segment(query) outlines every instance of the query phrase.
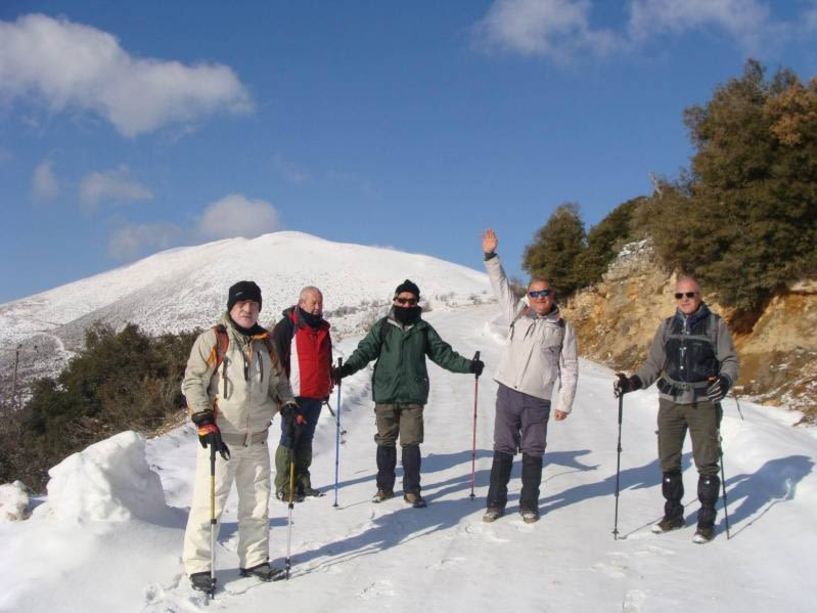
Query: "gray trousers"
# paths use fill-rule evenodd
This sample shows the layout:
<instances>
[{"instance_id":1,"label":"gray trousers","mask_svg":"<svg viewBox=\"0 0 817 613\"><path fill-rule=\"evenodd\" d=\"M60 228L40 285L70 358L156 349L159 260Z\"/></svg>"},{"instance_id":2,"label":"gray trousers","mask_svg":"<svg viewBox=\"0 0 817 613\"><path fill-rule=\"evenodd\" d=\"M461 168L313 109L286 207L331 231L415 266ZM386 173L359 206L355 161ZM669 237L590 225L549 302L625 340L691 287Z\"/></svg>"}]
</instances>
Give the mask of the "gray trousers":
<instances>
[{"instance_id":1,"label":"gray trousers","mask_svg":"<svg viewBox=\"0 0 817 613\"><path fill-rule=\"evenodd\" d=\"M499 384L497 394L494 433L494 450L514 455L518 451L531 456L543 456L546 446L547 427L550 411L550 401L525 394Z\"/></svg>"},{"instance_id":2,"label":"gray trousers","mask_svg":"<svg viewBox=\"0 0 817 613\"><path fill-rule=\"evenodd\" d=\"M719 457L720 453L719 432L721 409L706 399L688 404L679 404L665 398L659 398L658 427L658 450L662 473L680 472L682 451L687 429L690 433L694 461L700 475L715 476L719 473Z\"/></svg>"}]
</instances>

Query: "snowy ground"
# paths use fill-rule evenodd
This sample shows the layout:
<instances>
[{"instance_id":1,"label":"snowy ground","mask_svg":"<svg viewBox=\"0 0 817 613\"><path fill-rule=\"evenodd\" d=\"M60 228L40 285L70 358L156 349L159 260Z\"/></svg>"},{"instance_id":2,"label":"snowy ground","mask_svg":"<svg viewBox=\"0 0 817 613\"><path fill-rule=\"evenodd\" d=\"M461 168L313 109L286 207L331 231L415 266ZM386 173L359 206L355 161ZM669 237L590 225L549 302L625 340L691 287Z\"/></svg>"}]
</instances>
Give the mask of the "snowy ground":
<instances>
[{"instance_id":1,"label":"snowy ground","mask_svg":"<svg viewBox=\"0 0 817 613\"><path fill-rule=\"evenodd\" d=\"M487 375L479 383L476 500L469 500L474 378L431 368L432 392L426 414L423 480L428 509L408 509L400 497L377 506L368 501L374 492L374 428L367 371L343 381L342 423L348 432L341 447L339 508L333 508L334 493L296 505L292 529L293 577L287 582L264 584L237 577L235 503L232 497L224 518L217 554L219 590L213 603L190 591L179 560L196 442L192 429L184 428L145 444L147 462L160 477L167 507L163 507L154 476L135 455L142 443L122 435L61 469L58 487L28 521L0 523L0 611L195 611L199 610L284 611L602 611L813 611L812 581L815 574L817 483L813 470L817 451L815 430L790 428L797 415L742 402L743 422L731 400L725 403L724 431L731 539L727 540L721 511L716 540L706 545L692 544L696 475L687 447L684 457L688 528L666 535L652 535L647 528L659 518L662 505L654 437L656 404L654 389L626 396L622 443L619 541L612 538L616 465L617 405L611 393L613 375L608 369L582 361L575 412L564 423L551 422L541 496L542 521L528 526L516 515L519 483L517 465L512 480L508 515L491 525L481 522L490 465L493 405L496 386ZM489 323L494 313L491 305L428 313L428 320L466 357L481 349L489 376L501 349L501 338ZM313 482L329 488L335 479L335 423L325 410L316 436ZM272 558L281 565L287 549L287 507L273 500L270 511ZM339 353L349 355L358 338L340 342Z\"/></svg>"}]
</instances>

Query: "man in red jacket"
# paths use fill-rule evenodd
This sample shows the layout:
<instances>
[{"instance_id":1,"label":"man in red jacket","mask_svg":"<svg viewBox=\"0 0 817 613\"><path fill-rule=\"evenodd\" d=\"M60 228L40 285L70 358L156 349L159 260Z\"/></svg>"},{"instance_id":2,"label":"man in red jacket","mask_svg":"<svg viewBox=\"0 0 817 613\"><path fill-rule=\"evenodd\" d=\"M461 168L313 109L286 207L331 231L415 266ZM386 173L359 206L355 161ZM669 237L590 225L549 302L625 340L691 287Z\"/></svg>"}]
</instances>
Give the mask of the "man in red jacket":
<instances>
[{"instance_id":1,"label":"man in red jacket","mask_svg":"<svg viewBox=\"0 0 817 613\"><path fill-rule=\"evenodd\" d=\"M295 463L295 488L292 500L302 501L305 496L321 496L323 492L312 487L309 470L312 460L312 443L323 403L329 396L332 388L331 372L332 360L332 349L328 323L323 318L323 295L317 287L308 286L301 289L298 304L283 311L283 317L272 330L272 340L289 379L298 407L293 423L297 424L297 441L292 440L294 434L282 419L282 433L275 457L276 471L275 485L277 499L289 501L290 464Z\"/></svg>"}]
</instances>

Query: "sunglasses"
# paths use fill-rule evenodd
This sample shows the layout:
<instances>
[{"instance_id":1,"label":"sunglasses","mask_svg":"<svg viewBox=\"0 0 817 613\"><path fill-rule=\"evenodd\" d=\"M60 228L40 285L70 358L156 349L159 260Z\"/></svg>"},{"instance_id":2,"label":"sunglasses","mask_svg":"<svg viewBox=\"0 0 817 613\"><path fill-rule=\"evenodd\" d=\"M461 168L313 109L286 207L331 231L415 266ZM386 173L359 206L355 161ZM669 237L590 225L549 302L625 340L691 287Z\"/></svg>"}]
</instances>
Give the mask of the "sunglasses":
<instances>
[{"instance_id":1,"label":"sunglasses","mask_svg":"<svg viewBox=\"0 0 817 613\"><path fill-rule=\"evenodd\" d=\"M680 300L684 297L691 299L695 297L697 294L697 292L675 292L674 296L676 300Z\"/></svg>"},{"instance_id":2,"label":"sunglasses","mask_svg":"<svg viewBox=\"0 0 817 613\"><path fill-rule=\"evenodd\" d=\"M529 291L527 295L531 298L545 298L551 295L552 291L549 289L543 289L541 290Z\"/></svg>"},{"instance_id":3,"label":"sunglasses","mask_svg":"<svg viewBox=\"0 0 817 613\"><path fill-rule=\"evenodd\" d=\"M403 305L413 306L417 305L418 301L416 298L395 298L394 300L396 304Z\"/></svg>"}]
</instances>

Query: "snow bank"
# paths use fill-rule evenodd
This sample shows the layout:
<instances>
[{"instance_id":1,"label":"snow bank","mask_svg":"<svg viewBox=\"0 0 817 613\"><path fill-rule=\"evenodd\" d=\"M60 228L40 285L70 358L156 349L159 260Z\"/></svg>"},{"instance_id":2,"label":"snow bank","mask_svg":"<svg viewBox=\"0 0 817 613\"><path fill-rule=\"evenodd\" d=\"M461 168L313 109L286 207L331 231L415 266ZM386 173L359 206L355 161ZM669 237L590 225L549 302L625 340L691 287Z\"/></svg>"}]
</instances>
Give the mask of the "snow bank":
<instances>
[{"instance_id":1,"label":"snow bank","mask_svg":"<svg viewBox=\"0 0 817 613\"><path fill-rule=\"evenodd\" d=\"M126 431L104 440L68 457L59 464L49 470L48 499L43 512L53 517L67 520L125 521L135 518L151 521L164 515L168 512L159 475L150 470L145 458L145 442L142 436L132 431Z\"/></svg>"},{"instance_id":2,"label":"snow bank","mask_svg":"<svg viewBox=\"0 0 817 613\"><path fill-rule=\"evenodd\" d=\"M26 518L29 502L29 498L23 483L19 480L12 483L0 485L0 521L18 521Z\"/></svg>"}]
</instances>

